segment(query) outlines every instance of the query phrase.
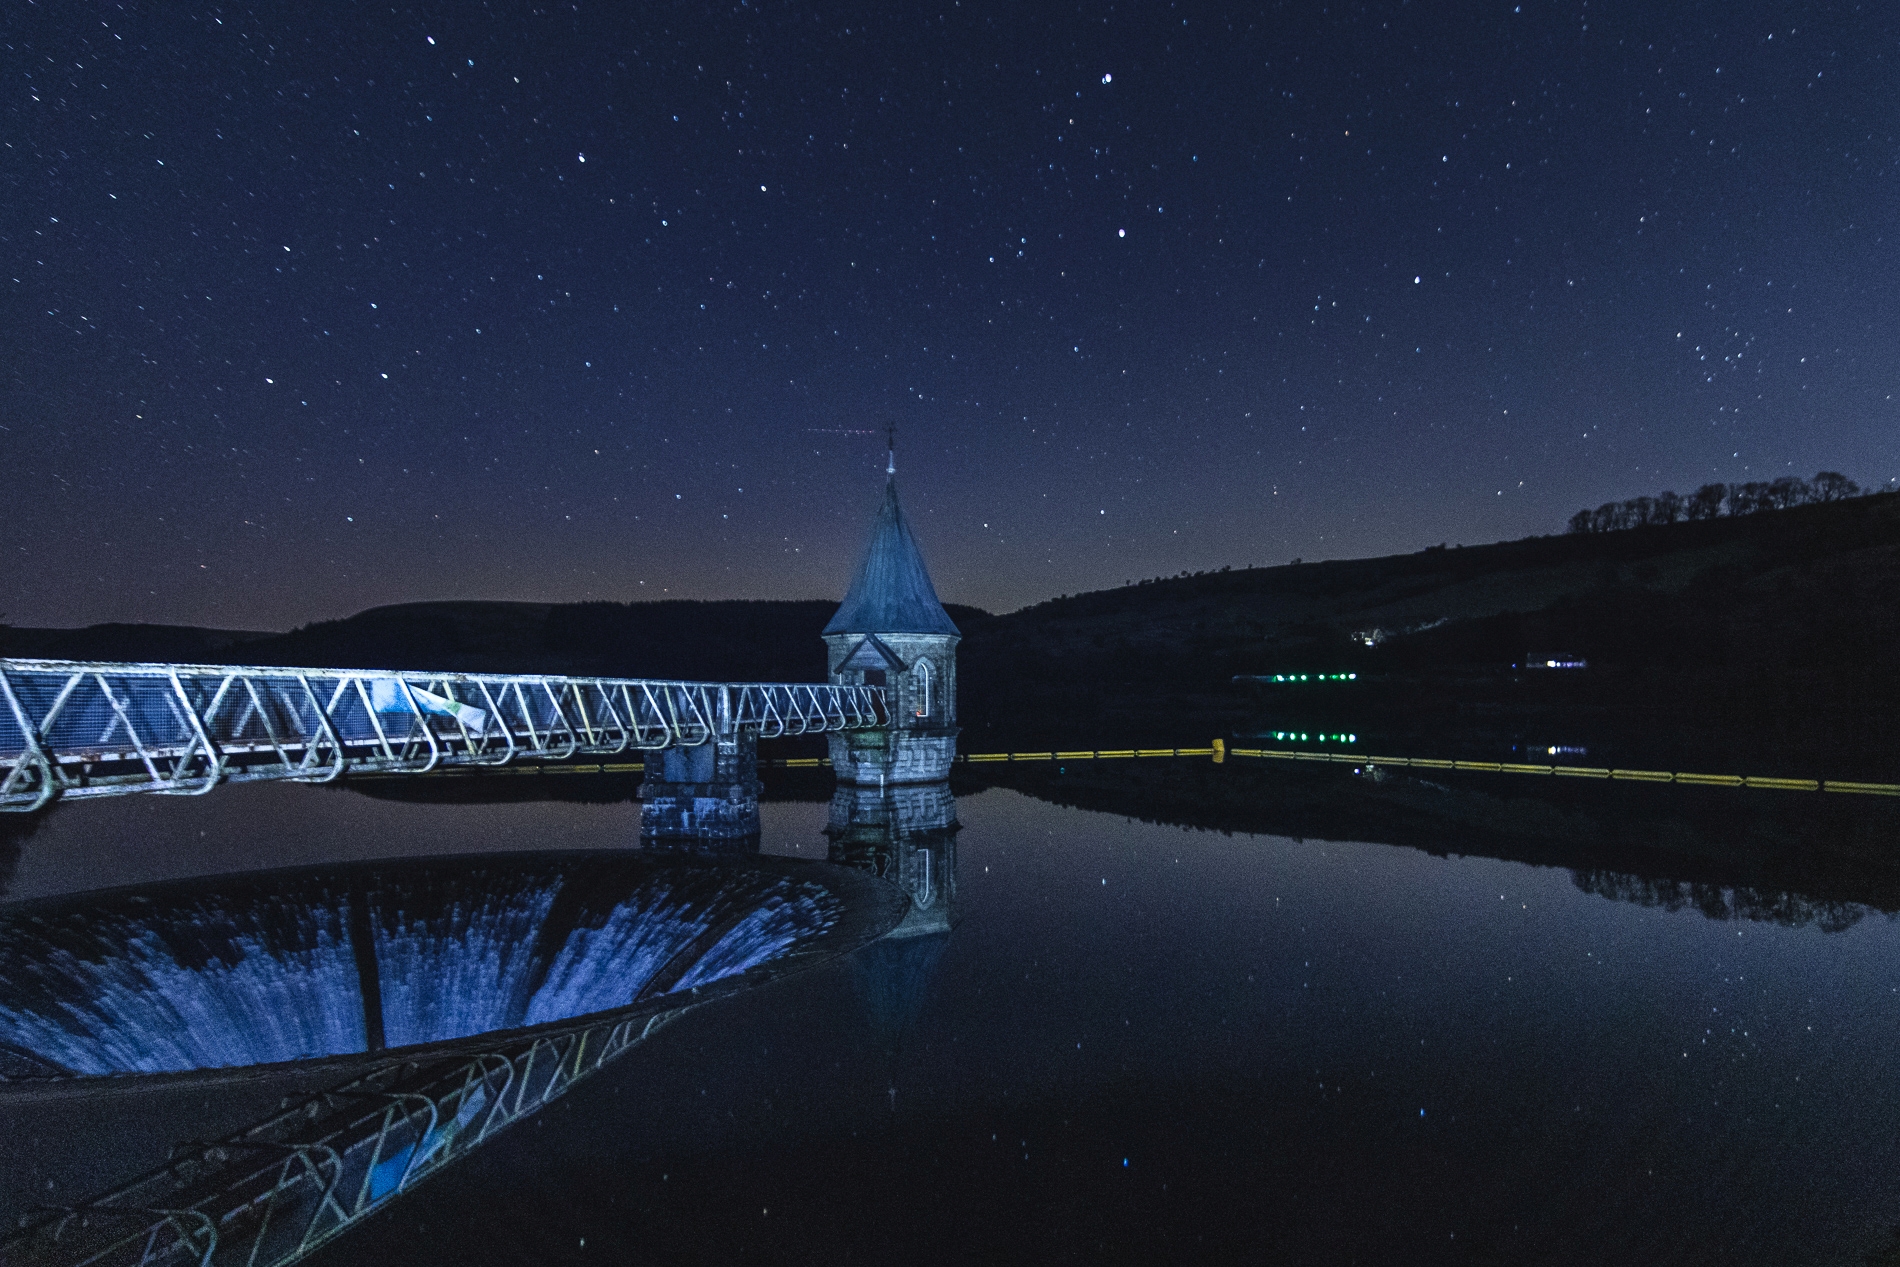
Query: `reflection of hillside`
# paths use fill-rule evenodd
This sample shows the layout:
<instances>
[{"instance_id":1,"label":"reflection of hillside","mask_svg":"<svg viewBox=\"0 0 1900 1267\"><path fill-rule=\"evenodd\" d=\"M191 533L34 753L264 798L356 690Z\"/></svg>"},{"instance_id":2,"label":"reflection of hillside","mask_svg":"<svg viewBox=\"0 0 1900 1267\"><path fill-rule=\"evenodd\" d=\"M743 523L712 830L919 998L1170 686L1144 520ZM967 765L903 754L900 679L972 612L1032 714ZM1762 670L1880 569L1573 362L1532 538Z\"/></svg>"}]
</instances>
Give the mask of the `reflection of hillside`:
<instances>
[{"instance_id":1,"label":"reflection of hillside","mask_svg":"<svg viewBox=\"0 0 1900 1267\"><path fill-rule=\"evenodd\" d=\"M597 761L566 765L508 767L491 770L460 770L417 776L371 776L344 780L330 785L376 799L421 804L493 804L539 802L562 802L582 804L639 804L642 774L638 772L597 773ZM789 769L761 767L761 802L821 803L830 801L834 781L829 769ZM615 760L631 762L641 759L636 752ZM0 833L0 850L4 850L6 837Z\"/></svg>"},{"instance_id":2,"label":"reflection of hillside","mask_svg":"<svg viewBox=\"0 0 1900 1267\"><path fill-rule=\"evenodd\" d=\"M1827 932L1840 932L1860 921L1866 908L1858 903L1817 899L1798 893L1783 891L1763 891L1704 882L1654 878L1614 871L1578 868L1571 873L1580 890L1614 900L1675 911L1692 909L1716 920L1742 919L1763 920L1794 926L1814 925Z\"/></svg>"},{"instance_id":3,"label":"reflection of hillside","mask_svg":"<svg viewBox=\"0 0 1900 1267\"><path fill-rule=\"evenodd\" d=\"M502 770L443 773L415 776L373 776L348 779L327 786L341 788L373 799L422 804L496 804L553 801L583 804L639 804L640 773L606 774L507 768Z\"/></svg>"},{"instance_id":4,"label":"reflection of hillside","mask_svg":"<svg viewBox=\"0 0 1900 1267\"><path fill-rule=\"evenodd\" d=\"M1439 855L1477 856L1573 869L1580 888L1617 900L1699 911L1714 918L1749 918L1832 929L1853 923L1855 905L1900 911L1900 804L1879 799L1743 790L1447 774L1441 781L1391 775L1375 783L1344 768L1172 759L990 767L957 784L965 792L992 785L1009 787L1051 802L1149 821L1215 831L1400 845Z\"/></svg>"}]
</instances>

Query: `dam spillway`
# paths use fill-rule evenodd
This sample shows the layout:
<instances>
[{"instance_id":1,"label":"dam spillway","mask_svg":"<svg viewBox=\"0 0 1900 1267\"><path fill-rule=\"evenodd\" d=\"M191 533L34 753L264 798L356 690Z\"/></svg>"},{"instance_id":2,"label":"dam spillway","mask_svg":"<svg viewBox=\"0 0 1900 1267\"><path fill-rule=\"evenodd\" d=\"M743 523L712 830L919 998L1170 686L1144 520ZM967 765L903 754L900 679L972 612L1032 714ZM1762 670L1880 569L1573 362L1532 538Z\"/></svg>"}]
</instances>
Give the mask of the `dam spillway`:
<instances>
[{"instance_id":1,"label":"dam spillway","mask_svg":"<svg viewBox=\"0 0 1900 1267\"><path fill-rule=\"evenodd\" d=\"M849 872L767 859L726 862L615 851L400 861L247 875L20 904L0 914L0 1077L32 1079L183 1072L370 1055L567 1022L711 984L902 916Z\"/></svg>"}]
</instances>

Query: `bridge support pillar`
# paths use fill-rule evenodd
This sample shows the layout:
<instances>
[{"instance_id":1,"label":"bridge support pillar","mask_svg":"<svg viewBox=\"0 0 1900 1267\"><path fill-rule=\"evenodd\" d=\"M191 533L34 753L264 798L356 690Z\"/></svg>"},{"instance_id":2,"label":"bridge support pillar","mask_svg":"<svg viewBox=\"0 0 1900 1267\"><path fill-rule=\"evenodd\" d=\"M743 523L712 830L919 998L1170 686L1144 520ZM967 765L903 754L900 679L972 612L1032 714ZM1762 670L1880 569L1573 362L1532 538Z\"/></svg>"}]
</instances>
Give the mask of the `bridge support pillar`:
<instances>
[{"instance_id":1,"label":"bridge support pillar","mask_svg":"<svg viewBox=\"0 0 1900 1267\"><path fill-rule=\"evenodd\" d=\"M743 848L748 842L756 846L760 830L759 800L760 782L757 775L757 731L745 726L694 747L671 747L649 755L642 787L641 836L643 843L662 845L712 843Z\"/></svg>"}]
</instances>

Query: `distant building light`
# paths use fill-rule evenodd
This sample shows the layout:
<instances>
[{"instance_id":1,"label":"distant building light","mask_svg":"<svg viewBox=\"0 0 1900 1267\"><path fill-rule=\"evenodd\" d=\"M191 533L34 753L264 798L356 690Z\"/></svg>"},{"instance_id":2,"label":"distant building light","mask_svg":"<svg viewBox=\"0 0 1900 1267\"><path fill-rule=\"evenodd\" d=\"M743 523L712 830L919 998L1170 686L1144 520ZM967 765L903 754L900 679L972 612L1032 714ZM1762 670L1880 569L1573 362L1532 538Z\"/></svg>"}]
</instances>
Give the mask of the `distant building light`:
<instances>
[{"instance_id":1,"label":"distant building light","mask_svg":"<svg viewBox=\"0 0 1900 1267\"><path fill-rule=\"evenodd\" d=\"M1236 675L1234 681L1247 681L1285 683L1313 681L1356 681L1357 673L1303 674L1281 673L1283 674Z\"/></svg>"},{"instance_id":2,"label":"distant building light","mask_svg":"<svg viewBox=\"0 0 1900 1267\"><path fill-rule=\"evenodd\" d=\"M1273 739L1277 741L1291 741L1333 743L1357 743L1357 734L1342 732L1330 733L1299 732L1287 730L1277 730L1263 733L1258 737Z\"/></svg>"},{"instance_id":3,"label":"distant building light","mask_svg":"<svg viewBox=\"0 0 1900 1267\"><path fill-rule=\"evenodd\" d=\"M1557 653L1548 655L1527 657L1526 667L1533 669L1585 669L1589 666L1586 658L1572 654Z\"/></svg>"}]
</instances>

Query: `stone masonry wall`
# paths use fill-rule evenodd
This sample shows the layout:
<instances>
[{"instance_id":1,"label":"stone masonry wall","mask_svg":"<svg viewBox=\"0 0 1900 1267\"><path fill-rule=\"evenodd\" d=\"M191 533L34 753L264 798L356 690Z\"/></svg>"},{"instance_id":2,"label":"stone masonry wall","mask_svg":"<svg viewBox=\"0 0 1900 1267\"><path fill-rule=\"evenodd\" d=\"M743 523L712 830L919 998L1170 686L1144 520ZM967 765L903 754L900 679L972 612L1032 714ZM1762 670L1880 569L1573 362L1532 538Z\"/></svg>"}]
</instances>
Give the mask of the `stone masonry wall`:
<instances>
[{"instance_id":1,"label":"stone masonry wall","mask_svg":"<svg viewBox=\"0 0 1900 1267\"><path fill-rule=\"evenodd\" d=\"M948 635L882 634L877 636L908 667L887 673L886 689L894 726L888 731L857 731L830 735L830 751L835 773L841 782L869 786L946 780L954 757L956 738L956 647L960 639ZM826 635L829 680L835 684L863 684L862 671L840 671L839 666L864 638L861 634ZM929 708L923 717L916 715L924 702L917 666L926 660L932 668Z\"/></svg>"}]
</instances>

